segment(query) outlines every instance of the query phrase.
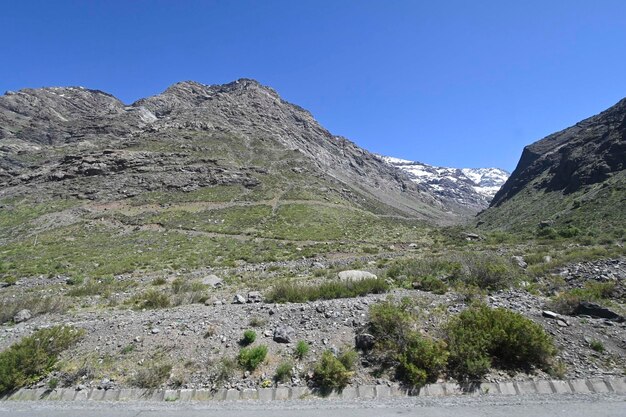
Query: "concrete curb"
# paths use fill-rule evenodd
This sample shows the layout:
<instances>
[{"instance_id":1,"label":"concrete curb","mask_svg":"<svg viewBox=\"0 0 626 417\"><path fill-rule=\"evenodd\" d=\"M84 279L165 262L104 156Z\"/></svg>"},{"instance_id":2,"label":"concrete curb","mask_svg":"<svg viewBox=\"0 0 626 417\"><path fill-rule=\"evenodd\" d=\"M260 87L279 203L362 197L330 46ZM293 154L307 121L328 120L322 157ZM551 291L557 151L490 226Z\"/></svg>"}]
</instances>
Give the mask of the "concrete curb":
<instances>
[{"instance_id":1,"label":"concrete curb","mask_svg":"<svg viewBox=\"0 0 626 417\"><path fill-rule=\"evenodd\" d=\"M626 377L621 378L603 379L548 380L492 383L480 383L468 390L455 383L443 383L426 385L419 390L407 390L397 386L373 385L348 386L341 392L332 392L327 398L356 399L369 399L413 396L432 397L463 395L489 395L577 394L608 393L626 395ZM278 387L240 390L232 389L222 389L215 391L204 389L152 390L140 389L101 390L97 389L77 390L73 388L65 388L52 390L40 389L21 389L0 399L0 401L33 401L37 400L50 401L155 401L235 401L252 400L265 401L302 399L322 396L306 387Z\"/></svg>"}]
</instances>

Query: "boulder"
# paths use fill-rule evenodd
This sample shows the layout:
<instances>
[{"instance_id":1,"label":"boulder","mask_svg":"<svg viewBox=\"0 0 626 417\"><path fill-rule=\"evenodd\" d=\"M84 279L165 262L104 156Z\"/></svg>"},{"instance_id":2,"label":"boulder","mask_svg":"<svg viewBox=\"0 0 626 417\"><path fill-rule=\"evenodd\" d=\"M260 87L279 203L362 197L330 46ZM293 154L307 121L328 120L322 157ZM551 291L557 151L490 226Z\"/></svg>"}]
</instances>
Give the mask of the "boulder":
<instances>
[{"instance_id":1,"label":"boulder","mask_svg":"<svg viewBox=\"0 0 626 417\"><path fill-rule=\"evenodd\" d=\"M210 287L217 288L223 286L223 280L221 279L217 276L212 274L205 277L201 280L202 284L206 285Z\"/></svg>"},{"instance_id":2,"label":"boulder","mask_svg":"<svg viewBox=\"0 0 626 417\"><path fill-rule=\"evenodd\" d=\"M28 320L32 318L32 314L30 310L26 309L23 309L18 312L17 312L13 318L14 323L20 323Z\"/></svg>"},{"instance_id":3,"label":"boulder","mask_svg":"<svg viewBox=\"0 0 626 417\"><path fill-rule=\"evenodd\" d=\"M348 270L339 272L338 276L341 281L361 281L365 279L377 279L377 276L367 271L355 270Z\"/></svg>"},{"instance_id":4,"label":"boulder","mask_svg":"<svg viewBox=\"0 0 626 417\"><path fill-rule=\"evenodd\" d=\"M375 341L375 337L373 335L365 333L363 333L355 336L355 347L362 350L366 351L371 349L374 345Z\"/></svg>"},{"instance_id":5,"label":"boulder","mask_svg":"<svg viewBox=\"0 0 626 417\"><path fill-rule=\"evenodd\" d=\"M586 302L580 302L574 310L573 315L586 315L595 318L602 318L622 322L624 321L624 317L621 316L613 311L594 303Z\"/></svg>"},{"instance_id":6,"label":"boulder","mask_svg":"<svg viewBox=\"0 0 626 417\"><path fill-rule=\"evenodd\" d=\"M512 256L512 261L516 263L519 267L524 269L527 268L528 265L527 264L522 256Z\"/></svg>"},{"instance_id":7,"label":"boulder","mask_svg":"<svg viewBox=\"0 0 626 417\"><path fill-rule=\"evenodd\" d=\"M290 343L294 340L295 336L295 331L292 327L285 325L280 325L275 328L273 335L273 340L278 343Z\"/></svg>"},{"instance_id":8,"label":"boulder","mask_svg":"<svg viewBox=\"0 0 626 417\"><path fill-rule=\"evenodd\" d=\"M234 297L233 302L235 304L244 304L246 303L246 299L241 295L240 294L236 294Z\"/></svg>"},{"instance_id":9,"label":"boulder","mask_svg":"<svg viewBox=\"0 0 626 417\"><path fill-rule=\"evenodd\" d=\"M247 303L261 303L263 298L260 292L258 291L252 291L248 293Z\"/></svg>"}]
</instances>

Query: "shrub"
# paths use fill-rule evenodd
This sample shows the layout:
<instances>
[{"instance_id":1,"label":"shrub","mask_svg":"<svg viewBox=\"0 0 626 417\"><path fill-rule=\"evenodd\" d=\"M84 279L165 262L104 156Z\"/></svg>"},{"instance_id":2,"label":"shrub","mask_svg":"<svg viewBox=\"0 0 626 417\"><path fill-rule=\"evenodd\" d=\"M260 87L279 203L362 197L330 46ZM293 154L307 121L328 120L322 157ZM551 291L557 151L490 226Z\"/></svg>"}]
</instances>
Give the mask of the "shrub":
<instances>
[{"instance_id":1,"label":"shrub","mask_svg":"<svg viewBox=\"0 0 626 417\"><path fill-rule=\"evenodd\" d=\"M166 279L163 277L158 277L154 279L153 279L151 283L151 285L156 286L158 286L166 284Z\"/></svg>"},{"instance_id":2,"label":"shrub","mask_svg":"<svg viewBox=\"0 0 626 417\"><path fill-rule=\"evenodd\" d=\"M444 294L448 291L448 287L441 279L431 276L425 276L415 282L418 288L424 291L428 291L437 294Z\"/></svg>"},{"instance_id":3,"label":"shrub","mask_svg":"<svg viewBox=\"0 0 626 417\"><path fill-rule=\"evenodd\" d=\"M372 278L359 281L335 281L327 282L317 285L304 285L287 282L284 282L274 287L267 297L269 302L281 303L290 302L300 303L324 299L350 298L372 294L379 294L388 291L389 287L385 280Z\"/></svg>"},{"instance_id":4,"label":"shrub","mask_svg":"<svg viewBox=\"0 0 626 417\"><path fill-rule=\"evenodd\" d=\"M159 291L155 289L149 289L143 293L135 296L131 300L137 309L152 309L167 308L170 304L170 300L168 295Z\"/></svg>"},{"instance_id":5,"label":"shrub","mask_svg":"<svg viewBox=\"0 0 626 417\"><path fill-rule=\"evenodd\" d=\"M434 381L446 367L448 352L444 342L424 337L416 330L417 316L414 312L411 303L407 301L397 304L388 301L370 306L370 315L369 330L375 338L375 349L379 358L384 364L395 368L397 378L409 385L416 387L421 386L430 381Z\"/></svg>"},{"instance_id":6,"label":"shrub","mask_svg":"<svg viewBox=\"0 0 626 417\"><path fill-rule=\"evenodd\" d=\"M84 334L84 330L77 330L71 327L56 326L39 330L0 353L0 395L27 385L42 378L52 369L56 362L59 354L73 344Z\"/></svg>"},{"instance_id":7,"label":"shrub","mask_svg":"<svg viewBox=\"0 0 626 417\"><path fill-rule=\"evenodd\" d=\"M452 371L462 380L480 378L494 365L504 368L523 368L535 366L547 369L549 363L556 351L551 337L537 324L517 313L503 309L492 309L482 304L477 304L462 312L450 322L447 328L447 334L450 353L450 363Z\"/></svg>"},{"instance_id":8,"label":"shrub","mask_svg":"<svg viewBox=\"0 0 626 417\"><path fill-rule=\"evenodd\" d=\"M223 383L229 380L234 374L237 366L237 362L231 358L224 357L220 359L220 360L217 364L215 371L215 375L214 380L215 378L216 383Z\"/></svg>"},{"instance_id":9,"label":"shrub","mask_svg":"<svg viewBox=\"0 0 626 417\"><path fill-rule=\"evenodd\" d=\"M249 371L253 371L265 360L268 350L267 346L262 345L251 348L242 348L240 351L237 359L240 366Z\"/></svg>"},{"instance_id":10,"label":"shrub","mask_svg":"<svg viewBox=\"0 0 626 417\"><path fill-rule=\"evenodd\" d=\"M537 232L537 237L539 237L552 240L556 239L558 236L558 234L554 228L550 227L543 227L545 228L540 228Z\"/></svg>"},{"instance_id":11,"label":"shrub","mask_svg":"<svg viewBox=\"0 0 626 417\"><path fill-rule=\"evenodd\" d=\"M293 365L289 362L283 362L277 367L274 378L276 382L286 382L290 380L292 376L293 372Z\"/></svg>"},{"instance_id":12,"label":"shrub","mask_svg":"<svg viewBox=\"0 0 626 417\"><path fill-rule=\"evenodd\" d=\"M173 302L174 305L201 303L207 300L206 292L207 286L198 281L187 280L179 277L172 282L172 291L175 296Z\"/></svg>"},{"instance_id":13,"label":"shrub","mask_svg":"<svg viewBox=\"0 0 626 417\"><path fill-rule=\"evenodd\" d=\"M601 353L605 351L605 349L604 345L601 341L597 340L592 340L590 343L590 348L595 351L599 353Z\"/></svg>"},{"instance_id":14,"label":"shrub","mask_svg":"<svg viewBox=\"0 0 626 417\"><path fill-rule=\"evenodd\" d=\"M569 226L562 228L558 230L558 235L565 238L571 238L579 235L581 230L574 226L570 225Z\"/></svg>"},{"instance_id":15,"label":"shrub","mask_svg":"<svg viewBox=\"0 0 626 417\"><path fill-rule=\"evenodd\" d=\"M15 285L17 282L17 278L14 276L8 276L4 278L3 281L9 286Z\"/></svg>"},{"instance_id":16,"label":"shrub","mask_svg":"<svg viewBox=\"0 0 626 417\"><path fill-rule=\"evenodd\" d=\"M67 308L68 304L65 298L57 296L39 296L31 294L25 295L17 295L14 297L6 297L0 298L0 324L13 320L14 316L21 310L26 309L30 310L32 316L36 316L51 313L59 313L64 312Z\"/></svg>"},{"instance_id":17,"label":"shrub","mask_svg":"<svg viewBox=\"0 0 626 417\"><path fill-rule=\"evenodd\" d=\"M601 282L589 281L585 283L584 288L576 288L560 293L548 303L549 308L561 314L571 315L576 307L583 301L593 301L600 302L613 296L616 289L616 284L613 282Z\"/></svg>"},{"instance_id":18,"label":"shrub","mask_svg":"<svg viewBox=\"0 0 626 417\"><path fill-rule=\"evenodd\" d=\"M172 370L172 364L152 364L149 364L139 369L130 381L131 385L141 388L155 389L161 386L169 377Z\"/></svg>"},{"instance_id":19,"label":"shrub","mask_svg":"<svg viewBox=\"0 0 626 417\"><path fill-rule=\"evenodd\" d=\"M341 353L338 357L339 361L341 362L348 371L350 371L354 370L356 362L358 358L358 353L353 349L348 349Z\"/></svg>"},{"instance_id":20,"label":"shrub","mask_svg":"<svg viewBox=\"0 0 626 417\"><path fill-rule=\"evenodd\" d=\"M406 299L402 303L396 304L390 301L383 302L372 305L369 310L369 315L370 319L368 325L370 333L375 337L378 350L389 350L394 351L399 348L402 348L406 340L407 335L416 328L416 318L410 310L412 306Z\"/></svg>"},{"instance_id":21,"label":"shrub","mask_svg":"<svg viewBox=\"0 0 626 417\"><path fill-rule=\"evenodd\" d=\"M252 327L261 327L265 325L266 324L266 320L262 318L258 317L252 317L249 321L249 325Z\"/></svg>"},{"instance_id":22,"label":"shrub","mask_svg":"<svg viewBox=\"0 0 626 417\"><path fill-rule=\"evenodd\" d=\"M298 359L301 360L305 358L308 354L310 350L310 346L309 345L306 341L301 340L297 342L294 352L294 356Z\"/></svg>"},{"instance_id":23,"label":"shrub","mask_svg":"<svg viewBox=\"0 0 626 417\"><path fill-rule=\"evenodd\" d=\"M407 259L394 261L391 267L386 271L387 276L398 281L405 287L414 282L418 283L424 290L439 293L446 292L446 282L475 286L484 289L494 290L507 288L519 278L521 274L520 268L509 259L494 254L477 252L479 253L453 253L440 258L426 259Z\"/></svg>"},{"instance_id":24,"label":"shrub","mask_svg":"<svg viewBox=\"0 0 626 417\"><path fill-rule=\"evenodd\" d=\"M247 330L245 331L244 331L242 339L240 340L240 344L243 346L247 346L251 344L256 340L257 334L252 330Z\"/></svg>"},{"instance_id":25,"label":"shrub","mask_svg":"<svg viewBox=\"0 0 626 417\"><path fill-rule=\"evenodd\" d=\"M461 282L467 285L475 286L482 289L495 290L507 288L520 278L521 272L520 268L509 259L499 256L491 254L475 253L467 253L459 256L459 261L461 267L457 274L452 277L453 281Z\"/></svg>"},{"instance_id":26,"label":"shrub","mask_svg":"<svg viewBox=\"0 0 626 417\"><path fill-rule=\"evenodd\" d=\"M325 393L329 393L333 390L341 390L347 385L353 373L349 371L339 359L335 357L331 351L325 351L315 366L313 379L318 387Z\"/></svg>"},{"instance_id":27,"label":"shrub","mask_svg":"<svg viewBox=\"0 0 626 417\"><path fill-rule=\"evenodd\" d=\"M398 362L397 373L398 378L408 384L415 387L423 386L427 382L434 382L441 373L446 367L449 354L446 345L443 341L434 340L424 337L419 332L412 332L407 337L404 348L397 353Z\"/></svg>"}]
</instances>

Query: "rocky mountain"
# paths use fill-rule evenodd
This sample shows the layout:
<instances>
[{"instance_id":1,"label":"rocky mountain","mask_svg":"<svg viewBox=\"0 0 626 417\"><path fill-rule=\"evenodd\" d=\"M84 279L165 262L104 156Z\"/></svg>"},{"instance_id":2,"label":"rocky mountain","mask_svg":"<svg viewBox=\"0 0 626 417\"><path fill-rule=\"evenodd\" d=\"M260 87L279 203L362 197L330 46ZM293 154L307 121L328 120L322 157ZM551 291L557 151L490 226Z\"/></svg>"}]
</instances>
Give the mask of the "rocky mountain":
<instances>
[{"instance_id":1,"label":"rocky mountain","mask_svg":"<svg viewBox=\"0 0 626 417\"><path fill-rule=\"evenodd\" d=\"M443 201L451 202L468 208L477 212L488 207L491 200L508 178L509 173L499 168L453 168L432 166L424 163L391 157L381 156L384 161L406 172L414 182L422 185Z\"/></svg>"},{"instance_id":2,"label":"rocky mountain","mask_svg":"<svg viewBox=\"0 0 626 417\"><path fill-rule=\"evenodd\" d=\"M584 120L571 127L548 136L524 148L518 165L507 181L496 194L489 209L479 217L482 224L503 228L535 228L538 224L562 227L570 226L603 230L621 228L626 220L626 98L617 104L597 115Z\"/></svg>"},{"instance_id":3,"label":"rocky mountain","mask_svg":"<svg viewBox=\"0 0 626 417\"><path fill-rule=\"evenodd\" d=\"M243 79L224 85L211 86L193 82L179 82L158 95L140 100L128 106L109 94L80 87L31 89L5 93L0 99L0 178L4 197L41 192L61 195L66 191L79 198L106 200L137 195L145 191L169 190L176 189L186 191L217 184L240 184L249 188L261 183L257 175L280 171L303 177L318 178L356 205L378 207L378 212L392 213L443 223L454 221L455 214L425 189L412 183L400 172L344 138L333 135L319 125L307 111L281 99L275 91L252 80Z\"/></svg>"}]
</instances>

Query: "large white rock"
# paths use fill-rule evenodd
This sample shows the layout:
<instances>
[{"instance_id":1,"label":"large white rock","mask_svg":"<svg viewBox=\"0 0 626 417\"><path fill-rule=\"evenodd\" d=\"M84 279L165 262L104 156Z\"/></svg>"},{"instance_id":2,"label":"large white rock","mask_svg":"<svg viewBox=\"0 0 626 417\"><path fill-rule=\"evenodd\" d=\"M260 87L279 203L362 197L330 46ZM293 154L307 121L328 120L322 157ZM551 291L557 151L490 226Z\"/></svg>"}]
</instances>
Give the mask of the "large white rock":
<instances>
[{"instance_id":1,"label":"large white rock","mask_svg":"<svg viewBox=\"0 0 626 417\"><path fill-rule=\"evenodd\" d=\"M366 279L377 279L377 276L367 271L355 270L348 270L339 272L338 276L341 281L360 281Z\"/></svg>"}]
</instances>

